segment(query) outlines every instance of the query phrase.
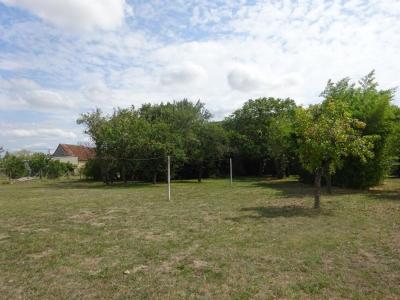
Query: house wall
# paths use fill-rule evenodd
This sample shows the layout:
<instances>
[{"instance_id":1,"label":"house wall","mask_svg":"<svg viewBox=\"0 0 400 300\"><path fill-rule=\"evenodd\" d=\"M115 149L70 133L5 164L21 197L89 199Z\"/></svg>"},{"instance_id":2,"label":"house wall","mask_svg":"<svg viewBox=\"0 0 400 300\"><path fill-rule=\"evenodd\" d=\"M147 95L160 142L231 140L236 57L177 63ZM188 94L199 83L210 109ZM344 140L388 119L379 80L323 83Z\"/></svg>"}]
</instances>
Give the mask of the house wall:
<instances>
[{"instance_id":1,"label":"house wall","mask_svg":"<svg viewBox=\"0 0 400 300\"><path fill-rule=\"evenodd\" d=\"M51 159L57 160L64 163L68 163L68 162L74 165L75 166L79 166L78 157L70 156L55 156Z\"/></svg>"},{"instance_id":2,"label":"house wall","mask_svg":"<svg viewBox=\"0 0 400 300\"><path fill-rule=\"evenodd\" d=\"M79 161L78 164L78 168L84 168L86 164L86 161Z\"/></svg>"}]
</instances>

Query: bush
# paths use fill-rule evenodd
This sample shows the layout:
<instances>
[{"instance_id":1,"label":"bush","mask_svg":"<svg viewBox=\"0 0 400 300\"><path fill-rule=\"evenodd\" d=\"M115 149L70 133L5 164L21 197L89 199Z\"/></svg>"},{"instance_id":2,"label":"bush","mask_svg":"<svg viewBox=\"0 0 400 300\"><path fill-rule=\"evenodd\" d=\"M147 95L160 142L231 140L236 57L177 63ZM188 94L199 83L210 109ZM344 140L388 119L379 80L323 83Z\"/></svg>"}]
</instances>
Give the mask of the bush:
<instances>
[{"instance_id":1,"label":"bush","mask_svg":"<svg viewBox=\"0 0 400 300\"><path fill-rule=\"evenodd\" d=\"M333 177L332 181L335 185L353 188L366 188L380 184L390 172L392 167L395 162L395 148L393 145L394 139L392 138L395 133L394 126L395 123L396 107L391 103L394 97L394 90L378 90L373 71L360 81L358 86L351 84L348 78L343 79L336 83L329 81L327 87L321 95L326 99L345 102L349 107L352 117L366 123L366 127L362 131L362 136L375 136L373 152L374 156L364 163L357 158L350 155L344 161L342 166Z\"/></svg>"},{"instance_id":2,"label":"bush","mask_svg":"<svg viewBox=\"0 0 400 300\"><path fill-rule=\"evenodd\" d=\"M55 179L60 177L66 174L68 174L74 171L74 166L70 163L64 163L57 160L51 160L48 162L47 169L47 177L51 179Z\"/></svg>"},{"instance_id":3,"label":"bush","mask_svg":"<svg viewBox=\"0 0 400 300\"><path fill-rule=\"evenodd\" d=\"M88 178L89 179L97 180L101 180L102 178L102 173L100 161L96 159L89 159L86 163L84 168L83 171L84 176Z\"/></svg>"},{"instance_id":4,"label":"bush","mask_svg":"<svg viewBox=\"0 0 400 300\"><path fill-rule=\"evenodd\" d=\"M13 179L22 177L27 175L28 171L26 167L26 164L23 157L21 157L11 154L7 153L1 161L2 167L4 170L5 175Z\"/></svg>"}]
</instances>

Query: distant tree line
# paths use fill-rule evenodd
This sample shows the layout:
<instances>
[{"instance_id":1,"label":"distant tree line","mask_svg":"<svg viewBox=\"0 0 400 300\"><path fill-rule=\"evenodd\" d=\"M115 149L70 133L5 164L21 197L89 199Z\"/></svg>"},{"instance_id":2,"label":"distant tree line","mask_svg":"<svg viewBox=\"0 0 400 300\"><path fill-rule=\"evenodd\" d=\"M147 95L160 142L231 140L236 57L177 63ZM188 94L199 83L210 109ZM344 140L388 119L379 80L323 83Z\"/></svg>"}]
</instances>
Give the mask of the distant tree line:
<instances>
[{"instance_id":1,"label":"distant tree line","mask_svg":"<svg viewBox=\"0 0 400 300\"><path fill-rule=\"evenodd\" d=\"M108 183L118 180L126 181L134 179L151 181L155 184L161 177L164 181L166 170L166 158L169 154L173 158L172 171L175 177L187 178L194 175L200 182L204 175L219 175L221 160L229 154L229 142L227 132L220 123L210 121L211 114L206 110L203 103L199 102L193 103L186 100L163 104L145 104L139 109L131 108L115 110L111 116L104 116L100 110L82 115L77 122L86 126L86 133L89 134L96 146L96 159L88 162L85 173L89 177L96 179L101 179Z\"/></svg>"},{"instance_id":2,"label":"distant tree line","mask_svg":"<svg viewBox=\"0 0 400 300\"><path fill-rule=\"evenodd\" d=\"M27 176L38 176L40 179L45 178L53 179L58 178L66 174L71 174L74 170L74 166L70 163L64 163L56 160L52 160L50 155L47 155L43 153L33 153L24 150L14 153L6 152L4 156L0 160L0 171L10 179L15 179Z\"/></svg>"},{"instance_id":3,"label":"distant tree line","mask_svg":"<svg viewBox=\"0 0 400 300\"><path fill-rule=\"evenodd\" d=\"M356 188L366 188L380 184L388 174L399 174L400 138L400 110L393 102L395 90L380 90L372 72L354 85L348 77L335 83L330 80L322 93L323 102L306 107L298 106L293 99L263 98L247 101L242 107L220 122L212 121L210 113L201 102L194 103L184 100L158 104L145 104L138 108L116 109L112 115L105 115L99 110L82 115L78 120L78 124L83 124L96 147L97 159L89 162L85 171L87 176L107 182L136 179L155 182L166 177L166 156L171 155L173 159L172 170L175 178L197 178L200 182L203 177L227 174L229 157L233 157L235 175L249 176L269 174L281 178L294 174L299 174L302 181L316 183L316 207L321 184L326 184L330 191L332 185ZM134 160L140 158L155 158L150 160Z\"/></svg>"}]
</instances>

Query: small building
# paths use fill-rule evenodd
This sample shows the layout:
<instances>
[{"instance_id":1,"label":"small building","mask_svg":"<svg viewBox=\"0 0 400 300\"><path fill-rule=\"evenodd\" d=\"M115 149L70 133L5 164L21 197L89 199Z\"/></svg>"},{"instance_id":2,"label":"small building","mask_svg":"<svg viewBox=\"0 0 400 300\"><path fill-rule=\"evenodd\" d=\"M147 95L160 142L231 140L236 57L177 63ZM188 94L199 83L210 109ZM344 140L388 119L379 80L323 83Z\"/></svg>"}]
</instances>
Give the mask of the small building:
<instances>
[{"instance_id":1,"label":"small building","mask_svg":"<svg viewBox=\"0 0 400 300\"><path fill-rule=\"evenodd\" d=\"M72 164L78 168L83 168L88 160L95 157L95 148L85 146L77 145L63 144L59 144L52 156L53 160L58 160L61 162L68 163L68 162Z\"/></svg>"}]
</instances>

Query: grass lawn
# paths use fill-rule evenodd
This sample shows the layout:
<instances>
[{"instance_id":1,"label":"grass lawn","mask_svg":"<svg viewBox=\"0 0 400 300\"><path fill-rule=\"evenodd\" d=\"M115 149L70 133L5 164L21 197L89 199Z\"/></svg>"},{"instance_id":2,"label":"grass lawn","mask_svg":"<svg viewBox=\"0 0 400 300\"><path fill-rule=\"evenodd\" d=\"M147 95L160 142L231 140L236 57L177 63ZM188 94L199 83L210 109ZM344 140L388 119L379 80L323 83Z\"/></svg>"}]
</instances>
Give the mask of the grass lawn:
<instances>
[{"instance_id":1,"label":"grass lawn","mask_svg":"<svg viewBox=\"0 0 400 300\"><path fill-rule=\"evenodd\" d=\"M193 181L173 182L171 203L166 201L166 185L141 184L107 187L99 183L73 181L33 182L0 185L0 298L5 299L99 299L153 298L166 299L230 299L309 298L400 299L400 179L389 179L384 186L369 192L360 192L335 189L333 196L322 195L322 210L312 210L312 189L293 180L246 179L236 181L232 188L227 180L207 180L200 184Z\"/></svg>"}]
</instances>

